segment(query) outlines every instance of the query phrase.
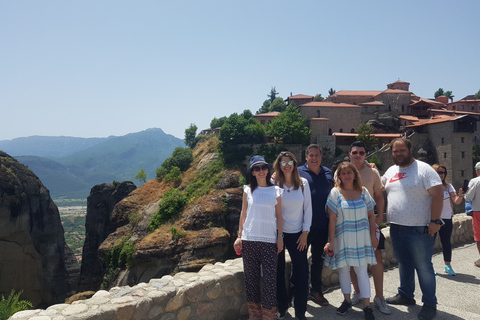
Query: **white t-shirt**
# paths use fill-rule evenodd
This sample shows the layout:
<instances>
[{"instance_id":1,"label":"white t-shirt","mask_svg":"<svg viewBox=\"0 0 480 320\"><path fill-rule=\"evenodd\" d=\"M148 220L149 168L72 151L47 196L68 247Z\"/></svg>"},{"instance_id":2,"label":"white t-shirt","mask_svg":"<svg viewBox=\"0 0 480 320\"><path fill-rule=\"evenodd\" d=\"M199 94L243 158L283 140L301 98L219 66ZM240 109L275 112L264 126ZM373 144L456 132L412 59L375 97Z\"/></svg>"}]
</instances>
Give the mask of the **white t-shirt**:
<instances>
[{"instance_id":1,"label":"white t-shirt","mask_svg":"<svg viewBox=\"0 0 480 320\"><path fill-rule=\"evenodd\" d=\"M277 198L281 197L283 190L277 186L261 187L257 187L252 194L250 187L246 184L244 187L244 191L247 195L248 206L241 239L249 241L257 241L271 243L276 243L277 239L277 227L275 207L277 203Z\"/></svg>"},{"instance_id":2,"label":"white t-shirt","mask_svg":"<svg viewBox=\"0 0 480 320\"><path fill-rule=\"evenodd\" d=\"M477 192L479 192L480 188L480 177L475 177L469 181L468 187L468 191L465 195L464 199L466 200L464 201L471 201L472 203L472 210L475 211L480 211L480 196L477 196Z\"/></svg>"},{"instance_id":3,"label":"white t-shirt","mask_svg":"<svg viewBox=\"0 0 480 320\"><path fill-rule=\"evenodd\" d=\"M300 178L303 185L303 192L301 187L294 191L293 185L291 188L283 187L282 199L281 204L282 202L283 232L286 233L297 233L301 231L310 231L312 216L311 194L308 182L305 178Z\"/></svg>"},{"instance_id":4,"label":"white t-shirt","mask_svg":"<svg viewBox=\"0 0 480 320\"><path fill-rule=\"evenodd\" d=\"M453 211L451 202L450 197L450 193L453 192L457 192L451 184L448 184L446 190L444 186L443 189L443 208L441 216L441 219L452 219Z\"/></svg>"},{"instance_id":5,"label":"white t-shirt","mask_svg":"<svg viewBox=\"0 0 480 320\"><path fill-rule=\"evenodd\" d=\"M428 225L431 219L431 203L432 199L427 190L437 185L441 185L441 179L435 170L428 164L418 160L414 160L412 164L405 168L401 168L397 165L391 166L385 173L381 179L387 193L387 222L400 225L409 226L424 226Z\"/></svg>"}]
</instances>

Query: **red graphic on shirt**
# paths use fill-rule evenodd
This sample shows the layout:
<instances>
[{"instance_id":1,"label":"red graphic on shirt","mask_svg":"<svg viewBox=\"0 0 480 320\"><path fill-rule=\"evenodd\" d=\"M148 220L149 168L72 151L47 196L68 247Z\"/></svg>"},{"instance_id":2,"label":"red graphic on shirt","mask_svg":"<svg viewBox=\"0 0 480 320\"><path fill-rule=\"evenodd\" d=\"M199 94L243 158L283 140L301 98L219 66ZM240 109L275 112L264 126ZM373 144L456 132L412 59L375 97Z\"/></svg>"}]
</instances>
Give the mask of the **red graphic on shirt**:
<instances>
[{"instance_id":1,"label":"red graphic on shirt","mask_svg":"<svg viewBox=\"0 0 480 320\"><path fill-rule=\"evenodd\" d=\"M400 180L404 178L405 178L406 173L396 173L395 176L392 177L389 181L389 183L392 183Z\"/></svg>"}]
</instances>

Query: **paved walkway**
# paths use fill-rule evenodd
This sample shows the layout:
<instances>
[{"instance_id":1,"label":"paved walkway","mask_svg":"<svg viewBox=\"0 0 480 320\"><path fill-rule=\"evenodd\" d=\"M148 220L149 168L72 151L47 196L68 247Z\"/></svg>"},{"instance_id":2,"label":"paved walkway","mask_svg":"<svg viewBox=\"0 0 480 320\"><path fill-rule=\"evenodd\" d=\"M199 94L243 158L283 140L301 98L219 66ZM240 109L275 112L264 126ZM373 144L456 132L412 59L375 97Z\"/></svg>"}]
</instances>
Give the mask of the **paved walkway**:
<instances>
[{"instance_id":1,"label":"paved walkway","mask_svg":"<svg viewBox=\"0 0 480 320\"><path fill-rule=\"evenodd\" d=\"M472 264L479 256L475 242L459 246L454 248L452 265L457 275L449 276L444 273L443 257L441 252L434 254L433 259L434 268L437 272L437 298L438 302L436 320L453 320L466 319L471 320L480 319L480 269ZM343 300L343 295L339 288L332 288L325 295L331 305L323 308L312 301L308 301L307 319L364 319L363 306L361 302L344 316L337 315L336 310ZM417 279L416 288L416 294L417 306L391 306L392 315L385 315L381 313L372 305L376 319L400 320L405 319L416 319L423 303L421 301L421 292ZM384 285L384 294L386 298L396 295L399 282L398 268L393 268L385 272ZM291 307L288 312L291 316L287 315L286 319L292 319L295 310ZM374 296L373 282L371 277L372 297Z\"/></svg>"}]
</instances>

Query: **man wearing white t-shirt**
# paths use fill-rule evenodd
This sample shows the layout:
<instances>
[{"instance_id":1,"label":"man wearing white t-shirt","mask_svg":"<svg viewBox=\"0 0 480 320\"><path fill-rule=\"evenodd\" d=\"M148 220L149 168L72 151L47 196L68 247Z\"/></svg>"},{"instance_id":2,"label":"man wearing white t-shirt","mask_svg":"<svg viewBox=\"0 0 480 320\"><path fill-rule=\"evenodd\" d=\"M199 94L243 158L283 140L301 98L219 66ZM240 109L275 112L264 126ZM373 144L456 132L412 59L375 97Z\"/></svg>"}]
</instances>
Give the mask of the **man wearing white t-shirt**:
<instances>
[{"instance_id":1,"label":"man wearing white t-shirt","mask_svg":"<svg viewBox=\"0 0 480 320\"><path fill-rule=\"evenodd\" d=\"M415 270L417 273L422 295L422 300L424 304L418 316L419 320L430 320L435 316L437 300L435 295L436 289L435 275L431 259L433 254L434 236L439 230L444 221L440 220L443 204L443 196L442 183L436 171L429 165L412 157L412 144L408 139L396 138L391 143L392 157L395 164L386 171L381 180L387 193L387 220L390 224L390 234L395 256L399 264L400 284L397 295L386 299L387 303L401 305L415 305L414 293L415 287Z\"/></svg>"}]
</instances>

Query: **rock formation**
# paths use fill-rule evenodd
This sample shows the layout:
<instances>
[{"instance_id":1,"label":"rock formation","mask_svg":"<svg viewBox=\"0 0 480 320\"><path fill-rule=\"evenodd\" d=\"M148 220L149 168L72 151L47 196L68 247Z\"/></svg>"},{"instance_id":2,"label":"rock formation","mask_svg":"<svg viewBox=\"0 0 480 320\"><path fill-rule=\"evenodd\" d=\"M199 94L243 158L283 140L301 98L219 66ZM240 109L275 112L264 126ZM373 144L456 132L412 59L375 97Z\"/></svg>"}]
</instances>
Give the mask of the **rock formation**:
<instances>
[{"instance_id":1,"label":"rock formation","mask_svg":"<svg viewBox=\"0 0 480 320\"><path fill-rule=\"evenodd\" d=\"M91 190L90 194L87 199L86 230L86 236L83 249L82 258L82 265L80 275L80 280L77 288L77 292L100 289L104 274L104 269L98 257L98 249L101 243L106 239L108 235L129 222L128 217L122 214L121 206L118 210L121 211L116 214L112 214L117 203L129 195L137 187L131 182L124 182L117 184L106 183L94 186Z\"/></svg>"},{"instance_id":2,"label":"rock formation","mask_svg":"<svg viewBox=\"0 0 480 320\"><path fill-rule=\"evenodd\" d=\"M0 150L0 222L0 283L0 293L8 295L12 289L18 291L23 290L22 298L31 301L34 306L44 306L62 302L73 289L70 285L77 282L73 275L78 272L78 267L72 253L65 244L64 233L57 207L50 197L49 192L34 173L16 160Z\"/></svg>"}]
</instances>

